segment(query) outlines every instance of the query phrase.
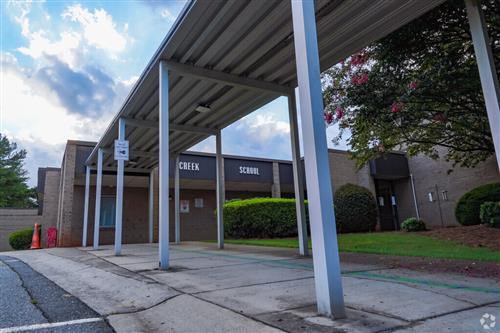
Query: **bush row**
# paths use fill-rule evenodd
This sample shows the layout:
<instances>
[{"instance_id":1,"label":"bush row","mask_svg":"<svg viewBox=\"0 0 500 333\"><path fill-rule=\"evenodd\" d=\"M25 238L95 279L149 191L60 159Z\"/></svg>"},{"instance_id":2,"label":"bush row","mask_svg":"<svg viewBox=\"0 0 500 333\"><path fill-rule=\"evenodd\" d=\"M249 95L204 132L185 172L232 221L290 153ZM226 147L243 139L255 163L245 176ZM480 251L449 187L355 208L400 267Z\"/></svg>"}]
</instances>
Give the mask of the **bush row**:
<instances>
[{"instance_id":1,"label":"bush row","mask_svg":"<svg viewBox=\"0 0 500 333\"><path fill-rule=\"evenodd\" d=\"M224 208L224 229L226 234L233 238L260 238L291 237L297 235L295 199L267 198L254 198L245 200L235 200L225 203Z\"/></svg>"},{"instance_id":2,"label":"bush row","mask_svg":"<svg viewBox=\"0 0 500 333\"><path fill-rule=\"evenodd\" d=\"M475 225L483 223L493 227L500 227L500 212L496 210L497 203L500 202L500 183L492 183L477 187L466 193L459 199L455 210L455 214L458 222L463 225Z\"/></svg>"},{"instance_id":3,"label":"bush row","mask_svg":"<svg viewBox=\"0 0 500 333\"><path fill-rule=\"evenodd\" d=\"M31 227L23 229L11 233L9 236L9 243L11 247L15 250L22 250L29 249L31 245L34 229Z\"/></svg>"},{"instance_id":4,"label":"bush row","mask_svg":"<svg viewBox=\"0 0 500 333\"><path fill-rule=\"evenodd\" d=\"M295 199L263 198L254 198L245 200L234 200L226 202L224 206L224 219L225 235L234 238L261 238L292 237L297 235L297 227ZM339 188L335 195L335 209L337 228L338 232L364 232L374 230L377 220L377 213L375 200L372 194L366 189L356 185L348 184ZM306 223L309 227L309 219L306 215Z\"/></svg>"}]
</instances>

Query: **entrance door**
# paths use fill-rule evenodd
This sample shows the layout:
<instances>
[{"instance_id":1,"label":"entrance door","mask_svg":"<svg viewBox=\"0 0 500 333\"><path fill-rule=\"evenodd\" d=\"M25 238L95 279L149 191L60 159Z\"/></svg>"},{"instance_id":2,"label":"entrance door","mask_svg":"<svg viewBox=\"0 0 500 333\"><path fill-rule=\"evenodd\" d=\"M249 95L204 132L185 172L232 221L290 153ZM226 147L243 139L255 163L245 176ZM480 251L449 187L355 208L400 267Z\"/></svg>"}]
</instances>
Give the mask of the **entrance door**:
<instances>
[{"instance_id":1,"label":"entrance door","mask_svg":"<svg viewBox=\"0 0 500 333\"><path fill-rule=\"evenodd\" d=\"M101 200L100 223L100 227L109 228L113 228L115 225L115 204L116 200L115 197L102 197Z\"/></svg>"},{"instance_id":2,"label":"entrance door","mask_svg":"<svg viewBox=\"0 0 500 333\"><path fill-rule=\"evenodd\" d=\"M380 227L382 231L399 230L399 223L397 213L396 199L393 193L392 186L392 182L385 180L376 180L377 206L378 206L380 222Z\"/></svg>"}]
</instances>

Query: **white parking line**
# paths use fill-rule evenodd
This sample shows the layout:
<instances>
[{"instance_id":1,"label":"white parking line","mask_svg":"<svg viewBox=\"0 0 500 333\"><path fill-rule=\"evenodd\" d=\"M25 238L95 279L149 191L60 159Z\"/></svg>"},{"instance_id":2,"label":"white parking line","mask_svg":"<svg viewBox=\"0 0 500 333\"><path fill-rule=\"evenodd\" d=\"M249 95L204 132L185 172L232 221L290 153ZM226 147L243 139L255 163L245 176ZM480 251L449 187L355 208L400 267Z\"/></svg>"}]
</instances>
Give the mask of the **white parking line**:
<instances>
[{"instance_id":1,"label":"white parking line","mask_svg":"<svg viewBox=\"0 0 500 333\"><path fill-rule=\"evenodd\" d=\"M72 320L68 321L51 323L46 323L29 325L13 327L3 328L0 329L0 333L7 333L20 332L32 330L50 328L66 326L80 324L96 322L104 320L101 318L86 318L84 319Z\"/></svg>"}]
</instances>

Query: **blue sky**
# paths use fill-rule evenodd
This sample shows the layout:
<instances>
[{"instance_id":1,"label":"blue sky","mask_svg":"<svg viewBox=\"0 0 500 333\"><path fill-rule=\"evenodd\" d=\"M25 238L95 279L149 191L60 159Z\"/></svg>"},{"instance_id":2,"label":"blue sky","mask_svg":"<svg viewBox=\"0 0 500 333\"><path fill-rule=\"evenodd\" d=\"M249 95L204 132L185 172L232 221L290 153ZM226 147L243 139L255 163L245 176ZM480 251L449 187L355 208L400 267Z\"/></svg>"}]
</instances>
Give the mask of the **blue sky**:
<instances>
[{"instance_id":1,"label":"blue sky","mask_svg":"<svg viewBox=\"0 0 500 333\"><path fill-rule=\"evenodd\" d=\"M166 34L184 5L184 1L177 0L164 1L1 1L0 90L0 131L29 152L26 164L30 177L29 184L35 185L37 167L60 166L66 139L97 141L112 117L118 110L125 97ZM287 105L286 99L281 97L223 130L223 152L229 154L286 159L291 158ZM192 148L199 151L214 152L215 143L212 138ZM333 136L335 128L327 128L328 137Z\"/></svg>"}]
</instances>

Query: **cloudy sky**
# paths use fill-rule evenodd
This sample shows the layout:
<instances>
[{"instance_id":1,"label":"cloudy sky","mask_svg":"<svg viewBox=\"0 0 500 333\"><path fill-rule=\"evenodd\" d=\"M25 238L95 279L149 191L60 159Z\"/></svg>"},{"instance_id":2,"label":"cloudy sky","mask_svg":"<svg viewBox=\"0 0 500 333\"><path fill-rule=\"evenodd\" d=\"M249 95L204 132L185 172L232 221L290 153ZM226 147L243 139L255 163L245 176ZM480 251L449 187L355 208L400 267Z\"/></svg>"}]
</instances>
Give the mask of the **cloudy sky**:
<instances>
[{"instance_id":1,"label":"cloudy sky","mask_svg":"<svg viewBox=\"0 0 500 333\"><path fill-rule=\"evenodd\" d=\"M37 167L60 166L66 139L97 141L127 94L166 34L184 5L184 1L177 0L163 1L42 1L26 2L1 0L0 5L1 15L0 122L0 131L28 151L26 166L30 176L29 185L35 184ZM286 99L281 97L223 130L223 152L229 154L290 159L291 153ZM215 145L214 140L208 139L192 149L213 152ZM333 136L335 128L328 128L328 136Z\"/></svg>"}]
</instances>

